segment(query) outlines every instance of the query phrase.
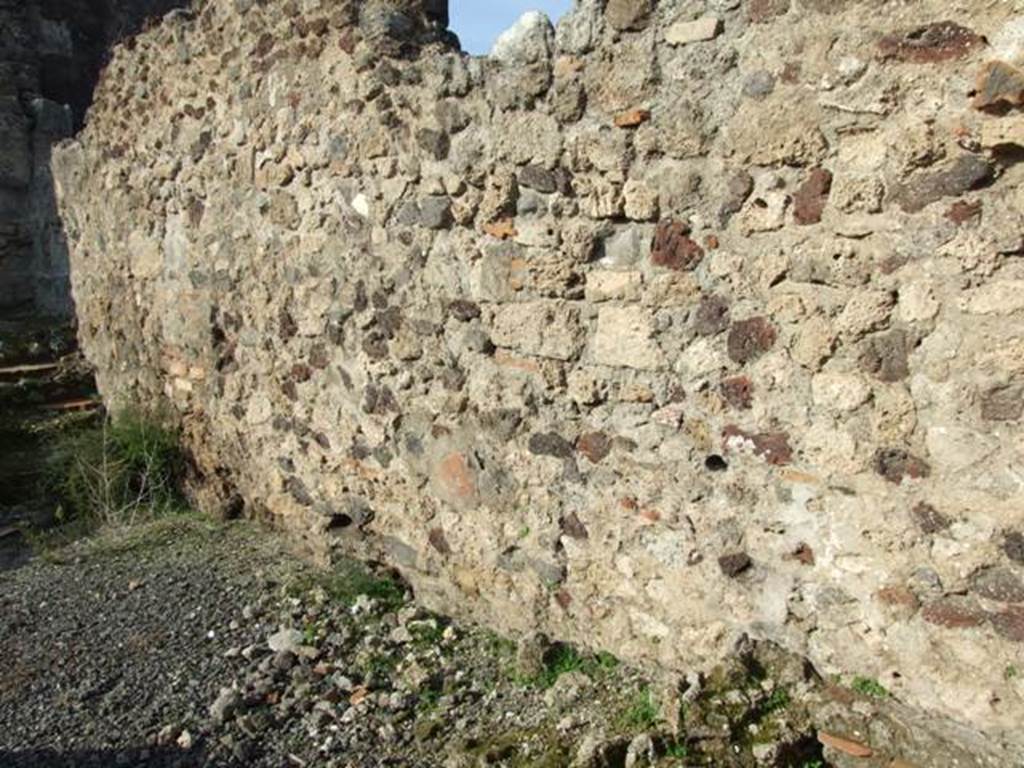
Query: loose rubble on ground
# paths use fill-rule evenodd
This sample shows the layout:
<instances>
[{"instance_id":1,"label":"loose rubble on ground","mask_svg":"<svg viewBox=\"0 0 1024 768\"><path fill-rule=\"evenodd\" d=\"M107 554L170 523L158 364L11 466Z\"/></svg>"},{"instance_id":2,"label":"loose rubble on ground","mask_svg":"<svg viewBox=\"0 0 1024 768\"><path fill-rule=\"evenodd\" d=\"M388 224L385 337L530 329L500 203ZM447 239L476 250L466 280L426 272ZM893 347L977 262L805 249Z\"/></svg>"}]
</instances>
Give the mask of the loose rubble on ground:
<instances>
[{"instance_id":1,"label":"loose rubble on ground","mask_svg":"<svg viewBox=\"0 0 1024 768\"><path fill-rule=\"evenodd\" d=\"M744 644L715 674L677 677L624 665L610 652L590 653L531 635L514 640L439 616L415 605L405 584L350 562L328 572L313 568L248 523L217 524L191 515L45 548L45 556L0 574L0 659L0 762L5 768L118 766L325 766L331 768L398 766L465 768L480 766L769 766L818 767L867 747L850 739L849 718L882 705L888 692L862 682L840 688L821 679L810 666L770 645ZM894 752L876 752L886 766Z\"/></svg>"}]
</instances>

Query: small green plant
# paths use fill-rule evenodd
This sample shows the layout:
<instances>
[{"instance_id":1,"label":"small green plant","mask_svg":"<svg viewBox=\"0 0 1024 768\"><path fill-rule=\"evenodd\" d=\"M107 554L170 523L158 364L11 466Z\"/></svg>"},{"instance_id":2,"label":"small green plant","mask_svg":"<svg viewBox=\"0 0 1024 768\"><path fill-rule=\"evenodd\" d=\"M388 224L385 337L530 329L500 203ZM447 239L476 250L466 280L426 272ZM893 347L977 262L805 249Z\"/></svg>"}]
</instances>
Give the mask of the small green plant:
<instances>
[{"instance_id":1,"label":"small green plant","mask_svg":"<svg viewBox=\"0 0 1024 768\"><path fill-rule=\"evenodd\" d=\"M776 687L769 696L765 702L762 711L766 715L785 709L791 702L791 698L789 692L783 687Z\"/></svg>"},{"instance_id":2,"label":"small green plant","mask_svg":"<svg viewBox=\"0 0 1024 768\"><path fill-rule=\"evenodd\" d=\"M600 672L609 672L618 668L621 663L619 659L608 651L598 651L595 655L590 665Z\"/></svg>"},{"instance_id":3,"label":"small green plant","mask_svg":"<svg viewBox=\"0 0 1024 768\"><path fill-rule=\"evenodd\" d=\"M57 517L60 522L83 519L114 526L131 525L146 518L184 509L185 504L179 489L186 465L177 433L162 426L158 420L133 412L127 412L115 418L105 418L98 424L89 424L56 436L46 469L47 487L59 500Z\"/></svg>"},{"instance_id":4,"label":"small green plant","mask_svg":"<svg viewBox=\"0 0 1024 768\"><path fill-rule=\"evenodd\" d=\"M850 687L855 691L869 697L878 698L885 698L889 696L889 691L879 682L872 678L858 676L853 679Z\"/></svg>"},{"instance_id":5,"label":"small green plant","mask_svg":"<svg viewBox=\"0 0 1024 768\"><path fill-rule=\"evenodd\" d=\"M649 688L643 688L637 695L625 713L625 721L628 726L645 730L653 727L659 721L659 709Z\"/></svg>"},{"instance_id":6,"label":"small green plant","mask_svg":"<svg viewBox=\"0 0 1024 768\"><path fill-rule=\"evenodd\" d=\"M375 652L366 659L364 666L367 678L381 680L385 680L390 677L398 664L398 659L384 652Z\"/></svg>"},{"instance_id":7,"label":"small green plant","mask_svg":"<svg viewBox=\"0 0 1024 768\"><path fill-rule=\"evenodd\" d=\"M545 667L537 682L542 687L547 688L552 686L560 676L571 672L582 671L585 665L585 660L576 649L569 645L559 644L552 649L545 661Z\"/></svg>"},{"instance_id":8,"label":"small green plant","mask_svg":"<svg viewBox=\"0 0 1024 768\"><path fill-rule=\"evenodd\" d=\"M357 587L359 593L375 599L387 609L394 610L402 606L405 601L405 590L397 581L388 577L375 577L371 575L368 579Z\"/></svg>"},{"instance_id":9,"label":"small green plant","mask_svg":"<svg viewBox=\"0 0 1024 768\"><path fill-rule=\"evenodd\" d=\"M317 634L317 628L315 624L311 623L306 623L303 629L303 642L307 645L314 645Z\"/></svg>"},{"instance_id":10,"label":"small green plant","mask_svg":"<svg viewBox=\"0 0 1024 768\"><path fill-rule=\"evenodd\" d=\"M409 631L413 638L414 646L421 648L433 647L441 643L444 635L444 628L436 618L423 621L412 622L408 626Z\"/></svg>"},{"instance_id":11,"label":"small green plant","mask_svg":"<svg viewBox=\"0 0 1024 768\"><path fill-rule=\"evenodd\" d=\"M483 630L482 637L484 642L491 653L499 657L504 658L510 657L514 655L516 651L516 646L515 642L489 630Z\"/></svg>"},{"instance_id":12,"label":"small green plant","mask_svg":"<svg viewBox=\"0 0 1024 768\"><path fill-rule=\"evenodd\" d=\"M689 747L685 742L677 741L666 748L665 753L665 757L679 759L684 759L690 757L691 751Z\"/></svg>"},{"instance_id":13,"label":"small green plant","mask_svg":"<svg viewBox=\"0 0 1024 768\"><path fill-rule=\"evenodd\" d=\"M417 710L422 714L427 714L433 712L438 708L441 696L441 691L432 687L427 687L418 694L417 699Z\"/></svg>"},{"instance_id":14,"label":"small green plant","mask_svg":"<svg viewBox=\"0 0 1024 768\"><path fill-rule=\"evenodd\" d=\"M825 764L822 760L818 759L812 759L806 761L802 763L801 768L825 768Z\"/></svg>"},{"instance_id":15,"label":"small green plant","mask_svg":"<svg viewBox=\"0 0 1024 768\"><path fill-rule=\"evenodd\" d=\"M303 576L286 585L287 593L294 596L302 595L314 588L323 589L329 599L351 606L362 594L374 599L385 610L396 610L405 603L405 589L401 582L389 575L375 573L359 562L348 560L341 560L331 570Z\"/></svg>"},{"instance_id":16,"label":"small green plant","mask_svg":"<svg viewBox=\"0 0 1024 768\"><path fill-rule=\"evenodd\" d=\"M1004 672L1004 676L1006 680L1011 680L1017 678L1019 675L1019 670L1015 665L1011 664L1005 668Z\"/></svg>"}]
</instances>

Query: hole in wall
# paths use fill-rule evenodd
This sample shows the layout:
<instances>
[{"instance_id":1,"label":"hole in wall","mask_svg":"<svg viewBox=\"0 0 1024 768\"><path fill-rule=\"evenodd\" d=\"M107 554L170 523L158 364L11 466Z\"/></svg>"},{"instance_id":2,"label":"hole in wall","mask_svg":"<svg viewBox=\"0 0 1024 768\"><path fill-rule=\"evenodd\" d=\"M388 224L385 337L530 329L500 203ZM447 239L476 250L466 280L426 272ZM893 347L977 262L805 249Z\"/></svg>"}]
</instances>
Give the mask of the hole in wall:
<instances>
[{"instance_id":1,"label":"hole in wall","mask_svg":"<svg viewBox=\"0 0 1024 768\"><path fill-rule=\"evenodd\" d=\"M712 472L721 472L728 469L728 462L721 456L717 454L711 454L704 460L705 468Z\"/></svg>"},{"instance_id":2,"label":"hole in wall","mask_svg":"<svg viewBox=\"0 0 1024 768\"><path fill-rule=\"evenodd\" d=\"M572 0L503 0L497 4L483 0L450 0L450 30L458 36L463 51L472 55L479 56L488 54L499 35L510 27L525 13L531 11L541 11L547 14L554 25L572 6Z\"/></svg>"},{"instance_id":3,"label":"hole in wall","mask_svg":"<svg viewBox=\"0 0 1024 768\"><path fill-rule=\"evenodd\" d=\"M347 528L351 526L354 520L349 515L343 514L337 514L332 516L328 526L328 530L338 530Z\"/></svg>"}]
</instances>

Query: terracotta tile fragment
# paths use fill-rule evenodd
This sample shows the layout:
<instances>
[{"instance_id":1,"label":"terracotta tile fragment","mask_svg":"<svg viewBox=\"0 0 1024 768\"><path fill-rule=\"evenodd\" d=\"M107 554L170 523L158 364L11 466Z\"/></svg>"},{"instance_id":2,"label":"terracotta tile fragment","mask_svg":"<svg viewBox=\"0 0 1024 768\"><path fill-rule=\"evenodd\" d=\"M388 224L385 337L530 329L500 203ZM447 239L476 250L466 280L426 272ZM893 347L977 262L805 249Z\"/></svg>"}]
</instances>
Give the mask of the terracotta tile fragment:
<instances>
[{"instance_id":1,"label":"terracotta tile fragment","mask_svg":"<svg viewBox=\"0 0 1024 768\"><path fill-rule=\"evenodd\" d=\"M818 731L818 740L823 745L837 750L853 757L862 758L866 758L871 757L874 753L871 748L859 742L833 735L823 731Z\"/></svg>"},{"instance_id":2,"label":"terracotta tile fragment","mask_svg":"<svg viewBox=\"0 0 1024 768\"><path fill-rule=\"evenodd\" d=\"M646 122L650 119L651 115L650 111L645 109L633 109L616 115L614 119L614 126L621 128L634 128Z\"/></svg>"}]
</instances>

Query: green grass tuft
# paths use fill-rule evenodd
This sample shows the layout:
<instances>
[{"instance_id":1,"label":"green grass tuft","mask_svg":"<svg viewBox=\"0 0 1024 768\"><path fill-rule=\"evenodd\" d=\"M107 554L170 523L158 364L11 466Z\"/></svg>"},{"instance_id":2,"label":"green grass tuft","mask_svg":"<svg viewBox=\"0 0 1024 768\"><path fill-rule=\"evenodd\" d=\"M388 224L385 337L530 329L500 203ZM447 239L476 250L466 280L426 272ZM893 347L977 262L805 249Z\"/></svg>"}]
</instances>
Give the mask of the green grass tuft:
<instances>
[{"instance_id":1,"label":"green grass tuft","mask_svg":"<svg viewBox=\"0 0 1024 768\"><path fill-rule=\"evenodd\" d=\"M863 695L875 698L886 698L890 695L888 690L879 682L872 678L858 676L853 679L850 688Z\"/></svg>"},{"instance_id":2,"label":"green grass tuft","mask_svg":"<svg viewBox=\"0 0 1024 768\"><path fill-rule=\"evenodd\" d=\"M584 671L585 660L576 649L569 645L559 644L552 649L545 660L545 667L537 682L542 688L550 688L560 676L571 672Z\"/></svg>"},{"instance_id":3,"label":"green grass tuft","mask_svg":"<svg viewBox=\"0 0 1024 768\"><path fill-rule=\"evenodd\" d=\"M767 715L782 710L789 706L791 699L789 692L783 687L778 687L774 689L765 702L762 709L762 714Z\"/></svg>"},{"instance_id":4,"label":"green grass tuft","mask_svg":"<svg viewBox=\"0 0 1024 768\"><path fill-rule=\"evenodd\" d=\"M186 465L180 446L178 433L163 426L159 421L136 412L127 412L115 418L78 426L55 435L46 468L46 487L58 500L57 518L59 522L82 520L117 526L133 524L147 518L184 510L186 505L180 488Z\"/></svg>"},{"instance_id":5,"label":"green grass tuft","mask_svg":"<svg viewBox=\"0 0 1024 768\"><path fill-rule=\"evenodd\" d=\"M651 729L659 722L660 716L659 708L649 688L643 688L638 693L624 714L624 722L628 727L645 730Z\"/></svg>"},{"instance_id":6,"label":"green grass tuft","mask_svg":"<svg viewBox=\"0 0 1024 768\"><path fill-rule=\"evenodd\" d=\"M665 751L665 756L669 758L682 759L690 757L690 748L685 742L677 742L668 746Z\"/></svg>"},{"instance_id":7,"label":"green grass tuft","mask_svg":"<svg viewBox=\"0 0 1024 768\"><path fill-rule=\"evenodd\" d=\"M308 574L287 585L288 594L301 595L315 588L322 588L330 599L351 607L361 594L373 598L385 611L398 610L405 602L405 587L395 578L389 575L375 573L359 562L344 559L329 570Z\"/></svg>"}]
</instances>

